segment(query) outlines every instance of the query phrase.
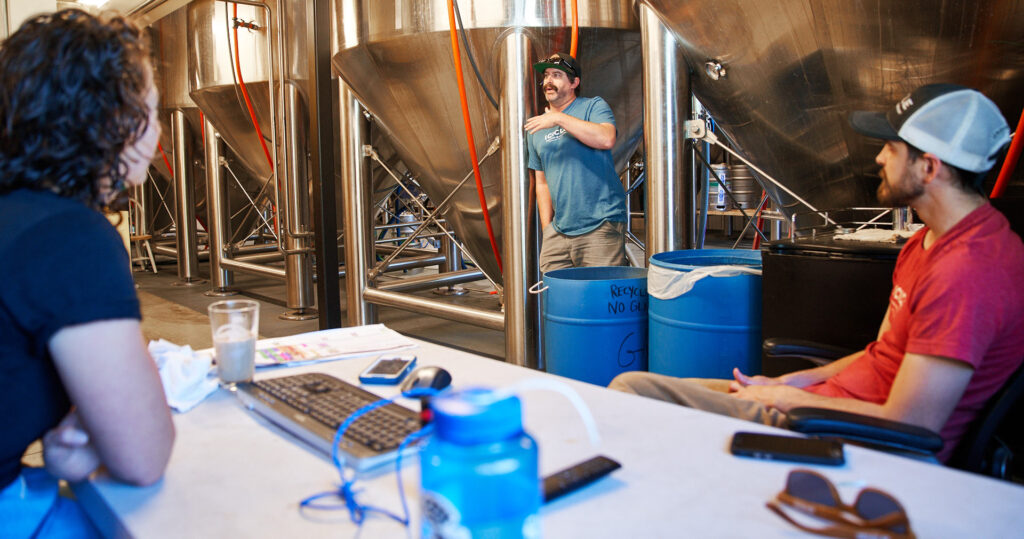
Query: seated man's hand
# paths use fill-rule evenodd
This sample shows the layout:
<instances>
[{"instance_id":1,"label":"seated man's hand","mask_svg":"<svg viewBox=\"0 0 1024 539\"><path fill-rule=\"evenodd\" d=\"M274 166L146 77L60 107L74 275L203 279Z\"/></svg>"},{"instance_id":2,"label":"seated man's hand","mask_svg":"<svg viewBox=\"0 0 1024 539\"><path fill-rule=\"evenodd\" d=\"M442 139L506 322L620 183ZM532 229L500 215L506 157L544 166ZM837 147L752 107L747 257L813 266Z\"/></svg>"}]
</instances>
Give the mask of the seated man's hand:
<instances>
[{"instance_id":1,"label":"seated man's hand","mask_svg":"<svg viewBox=\"0 0 1024 539\"><path fill-rule=\"evenodd\" d=\"M784 382L778 378L762 376L763 375L748 376L742 373L738 368L734 368L733 371L734 380L729 382L729 392L737 392L748 386L761 386L784 385Z\"/></svg>"},{"instance_id":2,"label":"seated man's hand","mask_svg":"<svg viewBox=\"0 0 1024 539\"><path fill-rule=\"evenodd\" d=\"M43 455L47 471L53 476L72 482L80 481L88 477L90 473L98 467L100 463L99 456L90 442L89 435L81 425L73 410L53 429L47 432L43 438Z\"/></svg>"},{"instance_id":3,"label":"seated man's hand","mask_svg":"<svg viewBox=\"0 0 1024 539\"><path fill-rule=\"evenodd\" d=\"M758 402L769 408L774 408L786 413L792 408L804 405L806 399L809 394L801 389L792 386L781 384L773 385L748 385L729 394L734 397Z\"/></svg>"}]
</instances>

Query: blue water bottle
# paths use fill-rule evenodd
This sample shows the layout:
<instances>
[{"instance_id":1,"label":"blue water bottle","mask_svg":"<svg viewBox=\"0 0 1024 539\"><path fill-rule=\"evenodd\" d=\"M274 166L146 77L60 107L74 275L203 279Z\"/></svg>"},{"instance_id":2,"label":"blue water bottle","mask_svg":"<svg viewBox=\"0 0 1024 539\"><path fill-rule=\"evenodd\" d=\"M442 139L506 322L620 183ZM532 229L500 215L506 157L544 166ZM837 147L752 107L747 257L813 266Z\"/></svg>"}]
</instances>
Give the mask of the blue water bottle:
<instances>
[{"instance_id":1,"label":"blue water bottle","mask_svg":"<svg viewBox=\"0 0 1024 539\"><path fill-rule=\"evenodd\" d=\"M476 537L499 538L540 537L539 511L541 500L538 473L538 449L535 441L523 430L520 400L514 396L496 397L493 391L485 389L469 389L435 398L431 403L434 414L434 433L421 453L422 537L463 538Z\"/></svg>"}]
</instances>

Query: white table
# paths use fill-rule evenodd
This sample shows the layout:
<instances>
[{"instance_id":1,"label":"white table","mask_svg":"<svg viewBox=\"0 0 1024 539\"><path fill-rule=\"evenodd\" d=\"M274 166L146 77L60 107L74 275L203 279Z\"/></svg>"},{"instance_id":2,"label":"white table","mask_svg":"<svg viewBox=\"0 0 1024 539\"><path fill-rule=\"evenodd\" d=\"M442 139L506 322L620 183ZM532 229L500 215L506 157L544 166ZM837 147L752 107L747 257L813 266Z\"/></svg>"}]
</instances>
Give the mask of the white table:
<instances>
[{"instance_id":1,"label":"white table","mask_svg":"<svg viewBox=\"0 0 1024 539\"><path fill-rule=\"evenodd\" d=\"M541 474L547 474L599 453L617 459L624 467L601 481L542 508L544 537L791 537L802 535L764 507L783 486L787 474L796 465L739 458L728 454L729 439L736 430L771 431L775 429L621 393L533 371L421 341L416 351L420 365L440 365L452 372L454 387L507 385L533 377L547 377L567 383L581 395L597 420L602 438L600 447L593 447L573 407L560 395L548 392L523 393L525 428L539 441ZM345 511L300 513L297 505L302 498L335 487L338 477L328 458L243 408L233 396L220 389L191 412L174 415L178 438L163 481L148 488L127 487L102 476L74 488L83 504L107 535L129 535L139 537L349 537L360 533ZM845 467L815 467L836 483L845 501L851 502L861 486L877 486L892 493L904 504L918 537L1014 537L1024 531L1024 487L848 445ZM390 472L361 482L362 502L401 512L394 474ZM257 373L257 378L320 370L350 381L374 358L361 358ZM418 537L418 463L414 457L403 464L406 492L414 519L411 536ZM406 529L383 517L372 517L363 526L363 537L406 537ZM378 394L391 395L396 390L376 388Z\"/></svg>"}]
</instances>

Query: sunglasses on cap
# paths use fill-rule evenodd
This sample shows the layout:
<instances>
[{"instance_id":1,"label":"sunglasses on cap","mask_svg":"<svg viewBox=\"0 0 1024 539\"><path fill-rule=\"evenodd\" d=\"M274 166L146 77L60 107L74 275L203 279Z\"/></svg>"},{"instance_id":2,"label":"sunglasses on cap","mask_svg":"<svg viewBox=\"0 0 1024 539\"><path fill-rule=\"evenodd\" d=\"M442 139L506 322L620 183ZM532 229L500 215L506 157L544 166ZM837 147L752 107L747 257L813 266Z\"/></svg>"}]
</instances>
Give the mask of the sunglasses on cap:
<instances>
[{"instance_id":1,"label":"sunglasses on cap","mask_svg":"<svg viewBox=\"0 0 1024 539\"><path fill-rule=\"evenodd\" d=\"M796 469L789 473L785 489L778 494L775 499L767 502L767 507L794 526L806 532L832 537L856 539L870 538L899 539L915 539L906 512L898 501L891 495L881 490L869 487L860 491L852 505L844 504L831 480L814 471L805 469ZM791 517L786 511L786 507L802 513L830 521L833 525L815 529Z\"/></svg>"},{"instance_id":2,"label":"sunglasses on cap","mask_svg":"<svg viewBox=\"0 0 1024 539\"><path fill-rule=\"evenodd\" d=\"M545 63L551 64L554 66L558 66L563 67L569 71L572 75L576 76L576 69L566 60L557 56L555 56L545 61Z\"/></svg>"}]
</instances>

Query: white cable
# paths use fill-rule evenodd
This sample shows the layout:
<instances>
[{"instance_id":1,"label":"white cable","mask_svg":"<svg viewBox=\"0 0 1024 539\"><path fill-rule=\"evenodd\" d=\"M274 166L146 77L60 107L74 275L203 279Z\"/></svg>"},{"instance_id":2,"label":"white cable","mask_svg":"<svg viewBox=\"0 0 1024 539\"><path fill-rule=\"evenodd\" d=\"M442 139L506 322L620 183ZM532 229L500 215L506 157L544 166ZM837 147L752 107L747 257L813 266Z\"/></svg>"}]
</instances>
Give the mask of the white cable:
<instances>
[{"instance_id":1,"label":"white cable","mask_svg":"<svg viewBox=\"0 0 1024 539\"><path fill-rule=\"evenodd\" d=\"M596 447L600 445L600 438L596 423L588 407L579 395L565 383L560 381L542 378L533 378L518 382L509 386L497 389L492 392L494 402L513 396L520 391L541 390L552 391L562 395L573 405L586 429L592 445Z\"/></svg>"}]
</instances>

